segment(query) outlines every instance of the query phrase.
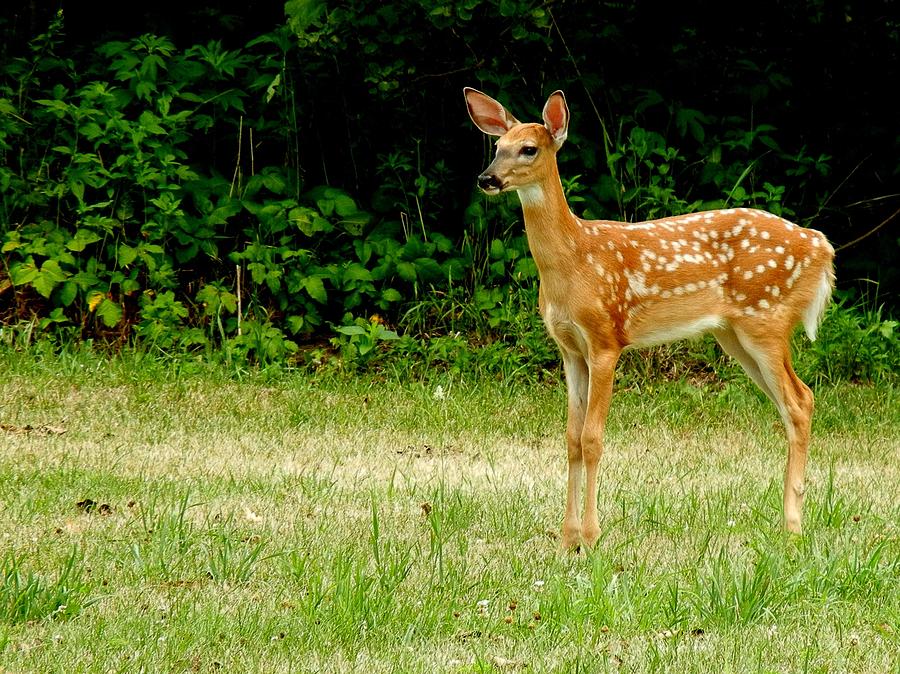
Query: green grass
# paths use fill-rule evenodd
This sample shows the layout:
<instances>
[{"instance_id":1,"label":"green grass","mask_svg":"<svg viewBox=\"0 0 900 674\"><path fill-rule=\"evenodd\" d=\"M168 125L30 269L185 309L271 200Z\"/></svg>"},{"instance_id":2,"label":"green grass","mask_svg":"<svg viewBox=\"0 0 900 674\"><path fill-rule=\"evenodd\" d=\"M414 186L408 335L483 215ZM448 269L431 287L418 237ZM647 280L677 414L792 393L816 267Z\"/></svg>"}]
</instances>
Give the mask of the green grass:
<instances>
[{"instance_id":1,"label":"green grass","mask_svg":"<svg viewBox=\"0 0 900 674\"><path fill-rule=\"evenodd\" d=\"M562 672L897 672L900 641L900 397L894 385L818 387L803 538L786 537L779 528L785 443L775 411L742 379L707 386L657 382L617 392L610 418L601 481L601 541L592 554L562 554L555 538L564 498L564 390L560 383L529 385L435 375L430 381L355 380L262 372L231 376L209 365L163 362L134 354L109 360L83 353L45 354L0 353L0 672L198 671L203 672L472 672L505 671Z\"/></svg>"}]
</instances>

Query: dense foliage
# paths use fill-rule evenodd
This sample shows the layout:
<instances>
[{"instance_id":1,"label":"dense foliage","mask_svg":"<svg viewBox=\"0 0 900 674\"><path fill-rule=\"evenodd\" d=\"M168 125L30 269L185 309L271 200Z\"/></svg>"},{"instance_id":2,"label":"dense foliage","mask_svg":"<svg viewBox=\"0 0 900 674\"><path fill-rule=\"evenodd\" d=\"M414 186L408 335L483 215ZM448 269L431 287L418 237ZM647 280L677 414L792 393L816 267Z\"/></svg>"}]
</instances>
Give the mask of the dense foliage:
<instances>
[{"instance_id":1,"label":"dense foliage","mask_svg":"<svg viewBox=\"0 0 900 674\"><path fill-rule=\"evenodd\" d=\"M560 162L572 206L590 216L634 220L727 205L756 205L825 231L838 246L866 237L839 256L839 286L846 299L877 281L883 301L896 302L898 240L889 217L898 209L897 118L881 99L883 84L897 77L900 24L878 3L786 3L765 7L735 25L712 3L698 3L686 12L616 3L537 3L526 0L403 1L373 5L360 1L290 0L285 24L243 35L223 10L209 26L208 40L190 42L160 9L150 34L87 22L83 8L49 15L39 32L5 42L0 87L0 322L15 329L120 343L133 338L162 350L219 349L230 360L281 361L299 352L315 361L335 346L346 361L365 365L390 341L395 352L428 363L459 364L469 358L472 344L511 365L553 363L555 356L534 314L536 270L527 251L515 198L486 201L471 186L490 148L465 116L460 88L472 84L502 99L522 119L537 119L544 93L565 88L576 117ZM879 353L897 354L894 323L879 314L871 336ZM197 36L201 7L180 12ZM0 22L0 31L21 37L22 22Z\"/></svg>"}]
</instances>

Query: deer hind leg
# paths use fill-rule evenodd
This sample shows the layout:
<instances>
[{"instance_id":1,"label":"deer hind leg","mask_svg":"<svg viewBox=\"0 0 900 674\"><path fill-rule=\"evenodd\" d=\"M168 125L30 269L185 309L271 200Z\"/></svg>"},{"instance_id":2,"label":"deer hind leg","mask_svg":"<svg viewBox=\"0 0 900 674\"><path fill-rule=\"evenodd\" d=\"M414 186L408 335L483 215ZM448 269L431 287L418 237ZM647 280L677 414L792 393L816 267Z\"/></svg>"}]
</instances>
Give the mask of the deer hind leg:
<instances>
[{"instance_id":1,"label":"deer hind leg","mask_svg":"<svg viewBox=\"0 0 900 674\"><path fill-rule=\"evenodd\" d=\"M603 435L612 394L615 368L620 353L615 350L606 350L596 354L592 354L590 362L590 377L585 420L581 438L586 476L585 506L582 522L582 537L587 547L593 547L600 535L598 508L598 486L597 482L599 462L603 451Z\"/></svg>"},{"instance_id":2,"label":"deer hind leg","mask_svg":"<svg viewBox=\"0 0 900 674\"><path fill-rule=\"evenodd\" d=\"M799 534L802 530L802 509L805 490L805 474L814 401L812 392L798 377L792 367L788 341L777 337L777 332L766 334L735 329L735 333L741 347L747 355L751 356L757 367L760 376L768 388L767 393L778 409L785 427L789 446L784 479L784 493L783 497L784 523L787 530Z\"/></svg>"},{"instance_id":3,"label":"deer hind leg","mask_svg":"<svg viewBox=\"0 0 900 674\"><path fill-rule=\"evenodd\" d=\"M563 360L568 399L567 433L568 473L566 508L562 527L560 543L563 549L574 549L580 545L582 534L580 516L581 487L583 464L582 438L589 385L589 372L586 361L581 355L564 351Z\"/></svg>"}]
</instances>

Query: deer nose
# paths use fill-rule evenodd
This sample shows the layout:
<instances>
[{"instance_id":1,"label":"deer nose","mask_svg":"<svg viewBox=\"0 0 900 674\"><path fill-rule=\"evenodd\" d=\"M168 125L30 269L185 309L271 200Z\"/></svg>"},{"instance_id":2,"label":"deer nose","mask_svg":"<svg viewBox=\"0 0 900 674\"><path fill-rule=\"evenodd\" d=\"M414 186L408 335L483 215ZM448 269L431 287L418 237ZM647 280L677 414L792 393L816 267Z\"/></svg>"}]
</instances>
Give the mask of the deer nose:
<instances>
[{"instance_id":1,"label":"deer nose","mask_svg":"<svg viewBox=\"0 0 900 674\"><path fill-rule=\"evenodd\" d=\"M478 185L483 191L500 190L502 186L501 182L495 175L486 173L479 176L477 180Z\"/></svg>"}]
</instances>

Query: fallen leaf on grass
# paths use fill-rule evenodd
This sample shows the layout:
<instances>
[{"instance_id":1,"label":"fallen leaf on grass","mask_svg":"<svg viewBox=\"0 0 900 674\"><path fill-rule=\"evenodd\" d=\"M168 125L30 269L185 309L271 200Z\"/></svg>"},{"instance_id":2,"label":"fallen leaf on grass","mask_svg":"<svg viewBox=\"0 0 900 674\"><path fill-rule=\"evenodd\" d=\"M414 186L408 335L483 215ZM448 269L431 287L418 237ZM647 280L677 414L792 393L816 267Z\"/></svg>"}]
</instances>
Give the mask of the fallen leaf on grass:
<instances>
[{"instance_id":1,"label":"fallen leaf on grass","mask_svg":"<svg viewBox=\"0 0 900 674\"><path fill-rule=\"evenodd\" d=\"M491 656L491 662L496 668L503 669L522 669L527 667L527 663L520 661L512 660L499 656Z\"/></svg>"},{"instance_id":2,"label":"fallen leaf on grass","mask_svg":"<svg viewBox=\"0 0 900 674\"><path fill-rule=\"evenodd\" d=\"M60 435L66 433L67 429L59 426L45 425L34 427L28 424L24 426L17 426L10 424L0 424L0 430L13 434L27 434L31 433L37 435L43 436L50 435Z\"/></svg>"}]
</instances>

